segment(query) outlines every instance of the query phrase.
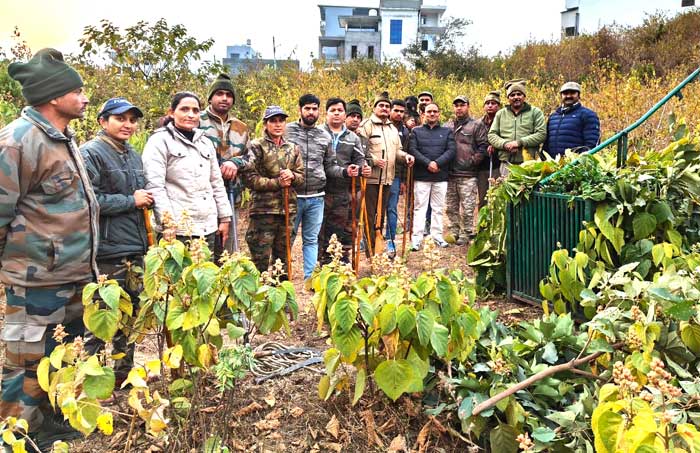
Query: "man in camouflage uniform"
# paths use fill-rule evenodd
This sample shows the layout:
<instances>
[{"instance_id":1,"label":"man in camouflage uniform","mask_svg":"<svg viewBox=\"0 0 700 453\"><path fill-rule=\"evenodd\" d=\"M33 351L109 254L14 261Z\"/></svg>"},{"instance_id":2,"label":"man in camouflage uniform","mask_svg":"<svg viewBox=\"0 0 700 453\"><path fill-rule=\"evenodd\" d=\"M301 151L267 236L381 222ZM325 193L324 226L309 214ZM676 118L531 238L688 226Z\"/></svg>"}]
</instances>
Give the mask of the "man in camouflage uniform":
<instances>
[{"instance_id":1,"label":"man in camouflage uniform","mask_svg":"<svg viewBox=\"0 0 700 453\"><path fill-rule=\"evenodd\" d=\"M234 215L238 217L236 208L240 206L241 183L237 177L237 172L244 164L244 158L249 138L247 125L229 113L235 102L235 92L230 76L226 74L220 74L210 87L208 93L208 106L200 115L200 128L216 147L222 175L225 182L230 201L234 210ZM215 247L216 262L224 249L233 250L234 236L238 233L232 229L237 228L237 218L232 218L231 230L225 245L221 244L218 235Z\"/></svg>"},{"instance_id":2,"label":"man in camouflage uniform","mask_svg":"<svg viewBox=\"0 0 700 453\"><path fill-rule=\"evenodd\" d=\"M359 137L345 126L346 112L346 103L341 98L330 98L326 103L326 117L327 121L323 128L332 136L332 144L336 157L338 165L347 169L347 177L337 178L331 176L327 178L324 202L324 218L320 234L319 261L323 264L330 262L331 258L327 251L331 236L335 234L343 247L343 260L348 263L352 244L352 235L351 224L352 218L350 193L351 189L350 178L358 176L359 168L363 168L365 176L369 176L372 169L364 164L364 152Z\"/></svg>"},{"instance_id":3,"label":"man in camouflage uniform","mask_svg":"<svg viewBox=\"0 0 700 453\"><path fill-rule=\"evenodd\" d=\"M250 142L247 155L248 163L242 172L244 184L252 190L251 206L249 212L249 225L246 234L246 239L252 259L257 268L261 272L267 271L271 263L279 259L285 264L283 268L284 278L292 278L286 275L286 238L287 230L294 222L297 209L295 188L301 187L304 183L304 168L299 147L284 139L287 115L279 106L268 106L263 117L264 131L263 137ZM289 186L289 224L285 224L284 188Z\"/></svg>"},{"instance_id":4,"label":"man in camouflage uniform","mask_svg":"<svg viewBox=\"0 0 700 453\"><path fill-rule=\"evenodd\" d=\"M63 55L55 49L41 49L29 62L16 62L9 65L8 74L22 85L22 93L30 106L23 110L21 116L0 131L0 280L5 285L7 301L5 324L2 334L6 349L1 388L0 417L21 417L27 420L35 441L47 451L54 438L75 438L78 433L60 422L64 418L53 413L49 407L47 397L38 384L36 370L41 357L50 355L56 345L52 335L55 327L61 323L70 337L83 334L81 295L83 286L96 278L97 268L95 260L98 243L98 206L88 175L68 124L72 119L83 118L88 101L82 89L83 83L78 73L63 61Z\"/></svg>"},{"instance_id":5,"label":"man in camouflage uniform","mask_svg":"<svg viewBox=\"0 0 700 453\"><path fill-rule=\"evenodd\" d=\"M456 154L449 171L448 186L446 199L447 213L450 224L447 240L458 245L465 245L474 235L474 215L478 202L478 172L480 165L485 158L488 145L487 135L488 131L485 125L479 120L474 119L469 116L469 101L467 97L459 95L453 101L453 105L455 117L454 121L447 124L453 131L456 144Z\"/></svg>"}]
</instances>

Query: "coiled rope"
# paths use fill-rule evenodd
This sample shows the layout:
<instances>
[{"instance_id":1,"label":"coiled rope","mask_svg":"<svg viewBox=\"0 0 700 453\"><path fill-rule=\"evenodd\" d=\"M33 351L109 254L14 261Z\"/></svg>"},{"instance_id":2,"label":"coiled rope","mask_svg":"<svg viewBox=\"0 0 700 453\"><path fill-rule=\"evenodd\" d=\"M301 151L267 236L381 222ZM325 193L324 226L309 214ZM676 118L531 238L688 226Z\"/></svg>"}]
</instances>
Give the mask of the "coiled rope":
<instances>
[{"instance_id":1,"label":"coiled rope","mask_svg":"<svg viewBox=\"0 0 700 453\"><path fill-rule=\"evenodd\" d=\"M324 361L321 352L312 348L306 347L289 347L281 343L272 341L261 344L254 349L254 360L250 371L256 376L255 382L258 384L272 378L286 375L303 368L322 374L325 372L322 368L311 366Z\"/></svg>"}]
</instances>

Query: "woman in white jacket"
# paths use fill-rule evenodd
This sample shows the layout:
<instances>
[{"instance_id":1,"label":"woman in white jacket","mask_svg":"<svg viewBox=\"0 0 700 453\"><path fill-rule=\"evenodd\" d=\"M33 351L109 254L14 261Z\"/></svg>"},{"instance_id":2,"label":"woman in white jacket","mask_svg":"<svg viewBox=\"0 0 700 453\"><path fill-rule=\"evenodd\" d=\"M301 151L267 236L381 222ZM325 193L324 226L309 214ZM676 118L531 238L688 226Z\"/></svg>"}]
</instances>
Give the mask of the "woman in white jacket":
<instances>
[{"instance_id":1,"label":"woman in white jacket","mask_svg":"<svg viewBox=\"0 0 700 453\"><path fill-rule=\"evenodd\" d=\"M206 239L210 250L214 250L215 235L219 233L224 244L228 233L232 214L217 159L216 151L211 141L198 129L201 104L197 96L189 92L180 92L174 95L164 126L158 129L149 137L142 156L146 182L146 189L153 195L157 224L156 231L163 231L162 219L165 212L169 212L177 226L176 234L179 240L186 240L192 237L201 237Z\"/></svg>"}]
</instances>

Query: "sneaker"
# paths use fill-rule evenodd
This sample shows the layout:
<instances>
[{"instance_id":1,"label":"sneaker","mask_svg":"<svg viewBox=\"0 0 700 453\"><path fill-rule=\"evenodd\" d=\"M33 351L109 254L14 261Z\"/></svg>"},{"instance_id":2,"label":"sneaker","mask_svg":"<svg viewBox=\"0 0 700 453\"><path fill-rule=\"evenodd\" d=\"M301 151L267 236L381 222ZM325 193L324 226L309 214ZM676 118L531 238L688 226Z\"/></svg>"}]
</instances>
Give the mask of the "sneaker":
<instances>
[{"instance_id":1,"label":"sneaker","mask_svg":"<svg viewBox=\"0 0 700 453\"><path fill-rule=\"evenodd\" d=\"M460 246L466 245L468 242L465 238L461 237L460 237L455 241L455 245ZM447 242L449 242L449 241L446 237Z\"/></svg>"},{"instance_id":2,"label":"sneaker","mask_svg":"<svg viewBox=\"0 0 700 453\"><path fill-rule=\"evenodd\" d=\"M395 258L396 254L396 250L395 245L393 240L387 240L386 245L386 252L389 258L391 259Z\"/></svg>"},{"instance_id":3,"label":"sneaker","mask_svg":"<svg viewBox=\"0 0 700 453\"><path fill-rule=\"evenodd\" d=\"M447 248L449 245L445 240L441 239L434 239L435 244L439 247L442 248Z\"/></svg>"},{"instance_id":4,"label":"sneaker","mask_svg":"<svg viewBox=\"0 0 700 453\"><path fill-rule=\"evenodd\" d=\"M414 242L411 247L411 251L420 251L421 249L421 245L420 243L416 243Z\"/></svg>"}]
</instances>

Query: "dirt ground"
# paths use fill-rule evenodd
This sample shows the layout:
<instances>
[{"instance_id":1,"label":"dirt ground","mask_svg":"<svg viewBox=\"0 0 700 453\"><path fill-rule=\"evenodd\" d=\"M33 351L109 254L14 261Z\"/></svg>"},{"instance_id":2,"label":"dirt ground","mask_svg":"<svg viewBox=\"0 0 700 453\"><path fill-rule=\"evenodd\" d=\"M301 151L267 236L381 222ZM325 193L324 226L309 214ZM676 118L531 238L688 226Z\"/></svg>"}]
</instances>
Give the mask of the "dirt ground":
<instances>
[{"instance_id":1,"label":"dirt ground","mask_svg":"<svg viewBox=\"0 0 700 453\"><path fill-rule=\"evenodd\" d=\"M256 385L252 375L237 384L234 403L227 421L233 451L258 452L313 452L418 451L419 445L431 452L450 452L465 451L467 446L456 431L449 433L450 420L443 414L436 418L428 417L422 409L420 395L404 396L394 403L376 392L371 394L370 389L356 406L351 406L347 393L324 402L318 398L317 387L321 373L306 369ZM255 338L253 345L259 345L268 341L276 341L288 346L304 346L322 351L328 348L328 339L317 332L315 315L311 301L312 293L303 288L301 250L301 241L297 240L293 249L293 277L300 311L298 319L291 323L291 335L280 333ZM71 451L76 453L115 452L125 451L125 441L128 425L124 419L115 419L115 434L108 438L94 433L89 439L72 443ZM500 312L507 323L540 315L540 310L534 307L493 298L477 302ZM473 273L466 263L467 246L452 246L439 250L442 266L452 269L462 269L468 274ZM137 363L153 357L157 349L154 343L147 340L137 346ZM407 265L414 275L422 272L422 252L410 252ZM241 244L245 250L244 234L247 222L244 216L239 225ZM116 404L126 407L126 392L118 391ZM129 451L156 452L159 448L142 445ZM362 258L361 274L369 273L368 263ZM205 411L217 412L216 397ZM0 291L0 302L4 314L4 291ZM397 246L401 245L401 235L397 236Z\"/></svg>"}]
</instances>

